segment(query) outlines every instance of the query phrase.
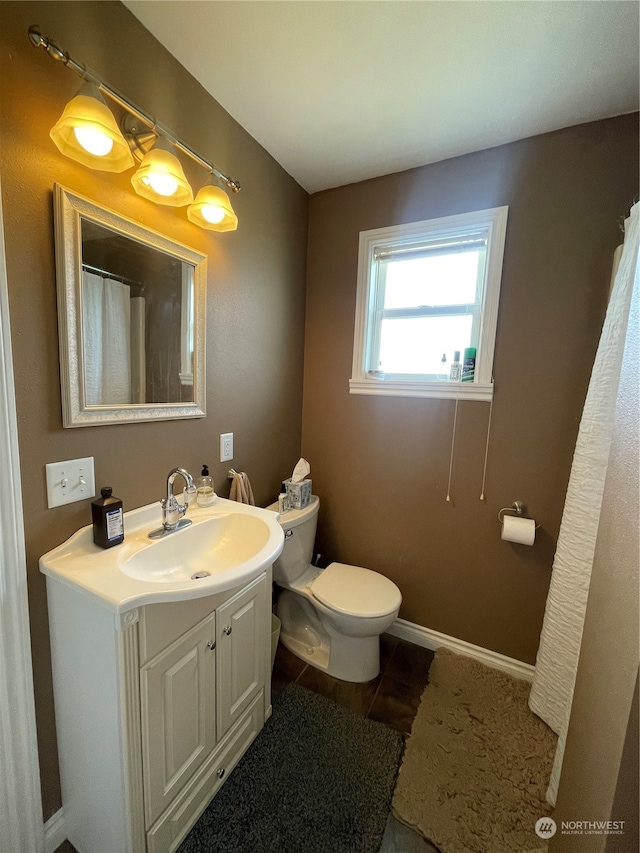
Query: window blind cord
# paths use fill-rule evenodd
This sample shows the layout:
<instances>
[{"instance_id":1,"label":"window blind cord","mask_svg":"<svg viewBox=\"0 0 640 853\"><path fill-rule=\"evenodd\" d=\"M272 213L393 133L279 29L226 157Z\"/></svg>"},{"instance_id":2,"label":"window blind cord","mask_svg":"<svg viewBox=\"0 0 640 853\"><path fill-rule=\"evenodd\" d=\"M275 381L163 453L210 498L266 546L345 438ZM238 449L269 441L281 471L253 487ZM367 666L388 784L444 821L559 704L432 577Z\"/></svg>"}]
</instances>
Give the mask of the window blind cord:
<instances>
[{"instance_id":1,"label":"window blind cord","mask_svg":"<svg viewBox=\"0 0 640 853\"><path fill-rule=\"evenodd\" d=\"M492 419L493 397L492 393L490 404L489 418L488 421L486 442L484 463L482 485L480 497L481 502L485 500L485 493L484 495L487 468L488 452ZM492 386L494 383L493 376L492 375L491 380Z\"/></svg>"},{"instance_id":2,"label":"window blind cord","mask_svg":"<svg viewBox=\"0 0 640 853\"><path fill-rule=\"evenodd\" d=\"M458 405L459 399L456 395L455 404L454 415L451 444L450 461L448 483L446 499L447 502L451 502L450 491L452 475L452 469L454 457L454 452L456 431L457 419Z\"/></svg>"}]
</instances>

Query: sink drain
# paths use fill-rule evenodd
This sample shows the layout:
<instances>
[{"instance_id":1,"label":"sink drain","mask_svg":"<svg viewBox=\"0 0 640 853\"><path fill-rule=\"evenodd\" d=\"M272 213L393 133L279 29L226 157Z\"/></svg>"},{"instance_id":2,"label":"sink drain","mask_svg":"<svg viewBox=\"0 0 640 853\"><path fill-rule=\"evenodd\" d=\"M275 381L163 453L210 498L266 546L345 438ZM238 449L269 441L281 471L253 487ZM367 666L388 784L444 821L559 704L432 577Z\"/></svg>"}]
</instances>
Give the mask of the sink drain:
<instances>
[{"instance_id":1,"label":"sink drain","mask_svg":"<svg viewBox=\"0 0 640 853\"><path fill-rule=\"evenodd\" d=\"M194 580L205 578L210 576L210 573L206 571L195 572L191 577L191 579Z\"/></svg>"}]
</instances>

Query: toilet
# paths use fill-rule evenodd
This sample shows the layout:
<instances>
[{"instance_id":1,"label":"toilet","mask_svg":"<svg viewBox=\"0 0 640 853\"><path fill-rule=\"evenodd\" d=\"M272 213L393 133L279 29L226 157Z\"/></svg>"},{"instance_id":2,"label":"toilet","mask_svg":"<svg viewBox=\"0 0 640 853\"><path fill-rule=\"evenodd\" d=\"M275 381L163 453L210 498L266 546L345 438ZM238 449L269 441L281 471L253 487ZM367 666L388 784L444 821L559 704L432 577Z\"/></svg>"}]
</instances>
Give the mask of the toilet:
<instances>
[{"instance_id":1,"label":"toilet","mask_svg":"<svg viewBox=\"0 0 640 853\"><path fill-rule=\"evenodd\" d=\"M283 552L273 565L273 580L281 589L277 605L277 615L282 624L280 638L284 646L301 659L339 679L351 682L366 682L376 677L380 671L379 637L397 618L402 598L399 588L383 575L365 568L334 562L323 570L311 564L319 509L319 498L314 495L308 506L300 510L290 510L280 515L280 523L284 529L285 539ZM270 505L268 509L278 512L278 503Z\"/></svg>"}]
</instances>

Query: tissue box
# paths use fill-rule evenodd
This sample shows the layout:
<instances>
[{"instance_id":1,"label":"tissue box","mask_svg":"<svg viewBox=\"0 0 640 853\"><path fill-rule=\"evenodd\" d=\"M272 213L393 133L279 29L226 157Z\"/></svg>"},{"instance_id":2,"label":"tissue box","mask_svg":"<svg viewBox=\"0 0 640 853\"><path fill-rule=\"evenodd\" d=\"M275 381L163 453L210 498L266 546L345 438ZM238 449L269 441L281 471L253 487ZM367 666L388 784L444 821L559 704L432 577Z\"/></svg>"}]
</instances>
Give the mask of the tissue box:
<instances>
[{"instance_id":1,"label":"tissue box","mask_svg":"<svg viewBox=\"0 0 640 853\"><path fill-rule=\"evenodd\" d=\"M297 483L293 483L290 479L284 481L287 495L289 498L291 509L303 509L311 502L312 483L312 479L305 479Z\"/></svg>"}]
</instances>

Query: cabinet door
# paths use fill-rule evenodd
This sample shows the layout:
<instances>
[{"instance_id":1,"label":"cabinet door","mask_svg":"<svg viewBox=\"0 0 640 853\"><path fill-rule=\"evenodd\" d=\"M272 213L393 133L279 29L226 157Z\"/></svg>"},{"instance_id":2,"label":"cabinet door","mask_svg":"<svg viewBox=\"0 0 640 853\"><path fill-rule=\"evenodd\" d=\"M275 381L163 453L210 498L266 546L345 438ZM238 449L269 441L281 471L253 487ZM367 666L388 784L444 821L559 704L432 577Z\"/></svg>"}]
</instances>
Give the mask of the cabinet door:
<instances>
[{"instance_id":1,"label":"cabinet door","mask_svg":"<svg viewBox=\"0 0 640 853\"><path fill-rule=\"evenodd\" d=\"M147 853L175 853L182 841L211 801L263 726L264 722L264 697L260 693L238 723L218 745L215 750L182 793L178 796L147 834Z\"/></svg>"},{"instance_id":2,"label":"cabinet door","mask_svg":"<svg viewBox=\"0 0 640 853\"><path fill-rule=\"evenodd\" d=\"M262 576L217 610L217 659L218 719L217 724L218 740L222 737L245 710L263 686L265 665L265 642L271 638L267 634L267 618L266 577Z\"/></svg>"},{"instance_id":3,"label":"cabinet door","mask_svg":"<svg viewBox=\"0 0 640 853\"><path fill-rule=\"evenodd\" d=\"M215 712L215 612L145 665L141 671L141 699L146 828L150 826L175 797L206 759L216 745Z\"/></svg>"}]
</instances>

